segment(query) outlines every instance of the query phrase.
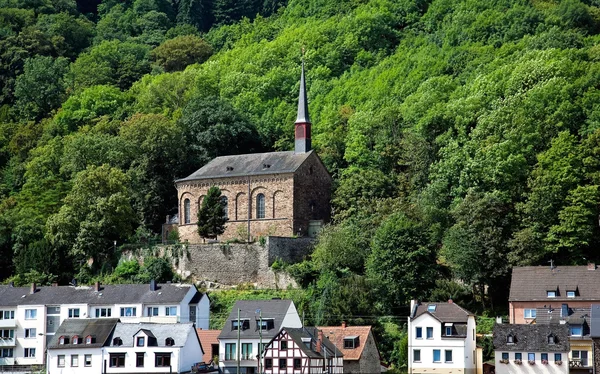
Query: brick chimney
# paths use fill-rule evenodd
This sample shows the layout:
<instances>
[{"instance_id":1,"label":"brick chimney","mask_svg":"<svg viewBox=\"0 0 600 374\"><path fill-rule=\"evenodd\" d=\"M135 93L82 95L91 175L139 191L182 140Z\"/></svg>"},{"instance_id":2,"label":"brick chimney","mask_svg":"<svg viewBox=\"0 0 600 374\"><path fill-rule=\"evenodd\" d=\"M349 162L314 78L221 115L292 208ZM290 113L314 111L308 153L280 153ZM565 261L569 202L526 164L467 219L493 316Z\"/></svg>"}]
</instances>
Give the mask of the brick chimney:
<instances>
[{"instance_id":1,"label":"brick chimney","mask_svg":"<svg viewBox=\"0 0 600 374\"><path fill-rule=\"evenodd\" d=\"M316 344L316 352L321 353L323 341L323 334L322 330L318 330L318 338Z\"/></svg>"},{"instance_id":2,"label":"brick chimney","mask_svg":"<svg viewBox=\"0 0 600 374\"><path fill-rule=\"evenodd\" d=\"M449 300L448 298L448 303L451 304L453 304L453 300L450 298Z\"/></svg>"},{"instance_id":3,"label":"brick chimney","mask_svg":"<svg viewBox=\"0 0 600 374\"><path fill-rule=\"evenodd\" d=\"M345 329L346 327L346 321L342 321L341 327L343 328L341 329Z\"/></svg>"},{"instance_id":4,"label":"brick chimney","mask_svg":"<svg viewBox=\"0 0 600 374\"><path fill-rule=\"evenodd\" d=\"M594 263L588 263L587 265L587 269L590 270L596 270L596 264Z\"/></svg>"},{"instance_id":5,"label":"brick chimney","mask_svg":"<svg viewBox=\"0 0 600 374\"><path fill-rule=\"evenodd\" d=\"M35 282L31 284L30 293L30 294L34 294L36 291L37 289L36 284Z\"/></svg>"},{"instance_id":6,"label":"brick chimney","mask_svg":"<svg viewBox=\"0 0 600 374\"><path fill-rule=\"evenodd\" d=\"M96 283L95 281L94 290L95 292L99 292L101 287L101 283L98 281Z\"/></svg>"}]
</instances>

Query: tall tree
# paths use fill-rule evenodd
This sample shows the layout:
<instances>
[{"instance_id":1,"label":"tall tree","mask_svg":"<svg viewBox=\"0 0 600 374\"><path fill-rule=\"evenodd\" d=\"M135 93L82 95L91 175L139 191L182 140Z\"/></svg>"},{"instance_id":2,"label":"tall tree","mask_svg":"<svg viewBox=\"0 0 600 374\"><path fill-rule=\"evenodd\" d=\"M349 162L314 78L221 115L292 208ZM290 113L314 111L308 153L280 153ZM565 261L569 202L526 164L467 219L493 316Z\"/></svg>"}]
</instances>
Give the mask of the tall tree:
<instances>
[{"instance_id":1,"label":"tall tree","mask_svg":"<svg viewBox=\"0 0 600 374\"><path fill-rule=\"evenodd\" d=\"M225 205L221 195L221 191L218 187L214 186L207 191L207 193L198 212L198 232L201 238L215 238L225 231L225 224L228 220L224 211Z\"/></svg>"}]
</instances>

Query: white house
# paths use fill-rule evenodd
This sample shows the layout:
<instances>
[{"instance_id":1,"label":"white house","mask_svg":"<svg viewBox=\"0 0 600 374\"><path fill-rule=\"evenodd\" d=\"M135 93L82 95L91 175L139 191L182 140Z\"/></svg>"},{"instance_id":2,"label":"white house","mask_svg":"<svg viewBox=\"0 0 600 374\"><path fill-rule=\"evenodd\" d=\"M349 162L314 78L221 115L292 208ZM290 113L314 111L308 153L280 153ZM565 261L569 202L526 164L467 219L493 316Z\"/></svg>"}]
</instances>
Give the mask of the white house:
<instances>
[{"instance_id":1,"label":"white house","mask_svg":"<svg viewBox=\"0 0 600 374\"><path fill-rule=\"evenodd\" d=\"M0 365L38 365L44 363L44 353L48 343L64 320L83 318L120 318L122 322L154 322L167 323L194 322L198 328L208 329L210 302L207 295L200 293L193 284L158 284L152 281L151 284L137 284L101 285L97 283L93 286L60 286L38 287L34 284L29 287L14 287L10 285L0 285Z\"/></svg>"},{"instance_id":2,"label":"white house","mask_svg":"<svg viewBox=\"0 0 600 374\"><path fill-rule=\"evenodd\" d=\"M568 374L570 369L568 357L570 348L569 339L569 326L565 324L495 324L493 337L495 356L495 373L500 374Z\"/></svg>"},{"instance_id":3,"label":"white house","mask_svg":"<svg viewBox=\"0 0 600 374\"><path fill-rule=\"evenodd\" d=\"M343 353L328 339L324 335L323 331L314 327L288 328L284 327L266 346L261 358L262 365L259 372L269 374L300 373L312 374L335 373L344 373L344 368Z\"/></svg>"},{"instance_id":4,"label":"white house","mask_svg":"<svg viewBox=\"0 0 600 374\"><path fill-rule=\"evenodd\" d=\"M429 373L456 373L475 374L478 368L482 368L481 356L477 354L476 339L476 327L475 316L451 301L444 303L420 303L415 301L411 301L411 314L408 321L409 357L409 372L414 374Z\"/></svg>"},{"instance_id":5,"label":"white house","mask_svg":"<svg viewBox=\"0 0 600 374\"><path fill-rule=\"evenodd\" d=\"M189 372L194 363L201 361L204 353L193 324L189 323L170 324L152 323L117 323L108 345L103 348L103 364L106 369L104 373L160 373L171 372L176 373Z\"/></svg>"},{"instance_id":6,"label":"white house","mask_svg":"<svg viewBox=\"0 0 600 374\"><path fill-rule=\"evenodd\" d=\"M293 302L289 300L244 300L236 302L219 336L219 367L223 373L236 373L239 362L240 373L251 374L258 372L258 355L270 341L283 327L294 328L302 328L302 322ZM236 346L239 334L240 347Z\"/></svg>"}]
</instances>

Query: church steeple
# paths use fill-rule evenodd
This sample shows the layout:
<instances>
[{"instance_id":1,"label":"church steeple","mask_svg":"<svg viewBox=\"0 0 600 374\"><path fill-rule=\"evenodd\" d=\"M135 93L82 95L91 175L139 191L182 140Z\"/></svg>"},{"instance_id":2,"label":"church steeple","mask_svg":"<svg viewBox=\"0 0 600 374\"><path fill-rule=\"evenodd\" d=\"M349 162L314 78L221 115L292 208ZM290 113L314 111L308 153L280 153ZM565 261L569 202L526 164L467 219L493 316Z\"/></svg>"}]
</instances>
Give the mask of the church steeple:
<instances>
[{"instance_id":1,"label":"church steeple","mask_svg":"<svg viewBox=\"0 0 600 374\"><path fill-rule=\"evenodd\" d=\"M301 75L297 118L295 122L295 153L305 153L311 151L311 124L309 115L305 81L304 58L302 60L302 71Z\"/></svg>"}]
</instances>

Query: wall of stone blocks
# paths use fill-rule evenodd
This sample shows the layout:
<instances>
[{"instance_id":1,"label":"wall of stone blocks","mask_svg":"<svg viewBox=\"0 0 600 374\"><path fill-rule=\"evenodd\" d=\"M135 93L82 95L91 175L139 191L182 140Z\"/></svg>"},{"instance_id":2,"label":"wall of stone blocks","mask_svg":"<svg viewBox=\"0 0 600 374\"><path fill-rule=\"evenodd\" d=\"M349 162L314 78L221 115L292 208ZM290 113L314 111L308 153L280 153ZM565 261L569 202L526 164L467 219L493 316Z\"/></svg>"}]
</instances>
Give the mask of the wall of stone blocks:
<instances>
[{"instance_id":1,"label":"wall of stone blocks","mask_svg":"<svg viewBox=\"0 0 600 374\"><path fill-rule=\"evenodd\" d=\"M327 170L314 151L300 167L299 167L294 176L294 233L303 235L307 235L309 222L312 220L321 220L325 223L329 222L331 213L330 203L331 199L332 180Z\"/></svg>"}]
</instances>

